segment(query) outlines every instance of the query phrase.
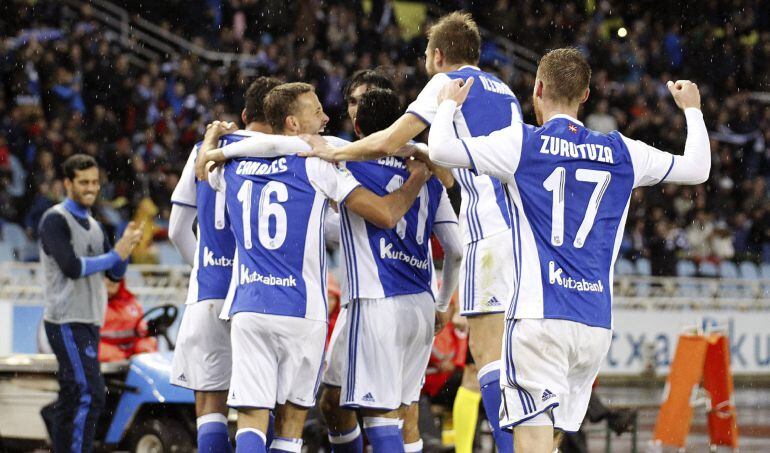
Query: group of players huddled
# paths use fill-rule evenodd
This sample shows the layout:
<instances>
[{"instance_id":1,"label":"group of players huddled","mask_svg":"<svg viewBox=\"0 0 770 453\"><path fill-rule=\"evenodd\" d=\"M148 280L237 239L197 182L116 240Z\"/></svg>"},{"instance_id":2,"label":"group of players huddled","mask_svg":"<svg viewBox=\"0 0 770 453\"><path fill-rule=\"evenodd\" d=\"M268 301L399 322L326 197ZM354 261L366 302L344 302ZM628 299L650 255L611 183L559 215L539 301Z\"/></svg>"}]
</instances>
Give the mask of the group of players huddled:
<instances>
[{"instance_id":1,"label":"group of players huddled","mask_svg":"<svg viewBox=\"0 0 770 453\"><path fill-rule=\"evenodd\" d=\"M605 135L586 129L577 118L580 105L588 99L591 70L579 50L555 49L541 58L532 94L538 126L524 124L517 98L502 80L477 68L481 39L471 15L457 12L446 15L430 28L425 56L431 80L403 113L391 81L382 73L368 69L354 74L345 93L358 141L350 142L321 134L328 119L311 85L260 77L246 90L242 129L216 120L193 150L172 197L170 237L185 259L194 266L173 363L171 383L195 390L199 452L231 452L227 426L228 407L238 409L236 452L301 452L303 424L323 382L320 404L334 452L362 452L364 435L374 452L422 452L416 408L434 336L447 322L451 296L459 286L459 310L468 320L471 352L477 367L482 400L499 451L550 453L558 446L558 431L577 431L585 414L592 385L611 342L612 270L622 235L632 188L660 183L696 184L707 180L711 155L696 85L688 81L669 82L668 87L688 121L684 155L675 156L614 132ZM328 312L326 249L339 246L344 274L341 310L325 352ZM434 234L445 253L439 289L429 244ZM457 183L462 190L459 217L451 207L445 188ZM428 146L411 140L430 127Z\"/></svg>"}]
</instances>

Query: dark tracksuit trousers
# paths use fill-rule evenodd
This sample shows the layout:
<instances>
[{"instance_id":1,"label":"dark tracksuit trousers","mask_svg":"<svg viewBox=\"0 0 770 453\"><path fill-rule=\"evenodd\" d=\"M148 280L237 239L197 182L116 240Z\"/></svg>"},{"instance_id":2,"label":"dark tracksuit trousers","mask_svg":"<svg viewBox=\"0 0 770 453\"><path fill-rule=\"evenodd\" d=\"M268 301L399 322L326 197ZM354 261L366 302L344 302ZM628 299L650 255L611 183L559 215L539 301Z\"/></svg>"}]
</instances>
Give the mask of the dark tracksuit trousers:
<instances>
[{"instance_id":1,"label":"dark tracksuit trousers","mask_svg":"<svg viewBox=\"0 0 770 453\"><path fill-rule=\"evenodd\" d=\"M100 370L98 359L99 327L93 324L73 323L57 324L45 322L45 331L51 347L58 361L58 372L57 376L60 388L57 400L44 416L47 422L52 440L54 453L72 453L91 452L98 418L105 404L105 385Z\"/></svg>"}]
</instances>

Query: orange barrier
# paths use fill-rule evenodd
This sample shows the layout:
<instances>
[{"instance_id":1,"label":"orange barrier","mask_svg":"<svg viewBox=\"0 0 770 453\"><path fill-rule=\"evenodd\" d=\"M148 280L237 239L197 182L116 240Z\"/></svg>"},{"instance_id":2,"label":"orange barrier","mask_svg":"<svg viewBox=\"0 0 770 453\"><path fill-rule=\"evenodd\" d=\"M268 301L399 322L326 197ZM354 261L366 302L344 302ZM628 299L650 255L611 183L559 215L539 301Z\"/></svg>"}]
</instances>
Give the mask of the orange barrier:
<instances>
[{"instance_id":1,"label":"orange barrier","mask_svg":"<svg viewBox=\"0 0 770 453\"><path fill-rule=\"evenodd\" d=\"M693 412L692 404L694 393L700 385L710 396L710 410L708 416L708 425L711 444L738 448L738 432L734 405L732 400L733 388L733 381L730 369L729 343L727 337L720 334L708 335L681 335L667 381L665 400L660 409L654 432L654 440L664 445L684 448L689 431Z\"/></svg>"}]
</instances>

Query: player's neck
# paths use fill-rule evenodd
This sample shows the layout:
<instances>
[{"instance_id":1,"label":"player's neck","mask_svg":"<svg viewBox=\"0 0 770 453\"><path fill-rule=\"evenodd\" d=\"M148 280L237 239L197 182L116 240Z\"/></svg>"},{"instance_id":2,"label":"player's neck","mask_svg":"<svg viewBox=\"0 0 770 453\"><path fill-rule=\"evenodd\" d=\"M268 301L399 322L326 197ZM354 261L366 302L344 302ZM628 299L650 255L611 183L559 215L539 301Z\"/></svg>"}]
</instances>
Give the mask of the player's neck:
<instances>
[{"instance_id":1,"label":"player's neck","mask_svg":"<svg viewBox=\"0 0 770 453\"><path fill-rule=\"evenodd\" d=\"M63 203L65 208L66 209L75 216L83 218L87 218L89 214L89 208L75 201L68 196L65 199Z\"/></svg>"},{"instance_id":2,"label":"player's neck","mask_svg":"<svg viewBox=\"0 0 770 453\"><path fill-rule=\"evenodd\" d=\"M246 126L246 130L256 132L268 134L272 134L272 129L270 125L265 123L259 122L251 122Z\"/></svg>"},{"instance_id":3,"label":"player's neck","mask_svg":"<svg viewBox=\"0 0 770 453\"><path fill-rule=\"evenodd\" d=\"M556 115L566 115L571 117L575 119L578 119L579 104L571 106L564 105L558 104L551 104L543 103L542 108L542 117L544 122L546 122Z\"/></svg>"},{"instance_id":4,"label":"player's neck","mask_svg":"<svg viewBox=\"0 0 770 453\"><path fill-rule=\"evenodd\" d=\"M473 67L477 66L471 63L463 62L464 63L459 63L455 64L447 65L442 66L440 72L445 73L453 72L458 70L463 67L468 66L475 66Z\"/></svg>"}]
</instances>

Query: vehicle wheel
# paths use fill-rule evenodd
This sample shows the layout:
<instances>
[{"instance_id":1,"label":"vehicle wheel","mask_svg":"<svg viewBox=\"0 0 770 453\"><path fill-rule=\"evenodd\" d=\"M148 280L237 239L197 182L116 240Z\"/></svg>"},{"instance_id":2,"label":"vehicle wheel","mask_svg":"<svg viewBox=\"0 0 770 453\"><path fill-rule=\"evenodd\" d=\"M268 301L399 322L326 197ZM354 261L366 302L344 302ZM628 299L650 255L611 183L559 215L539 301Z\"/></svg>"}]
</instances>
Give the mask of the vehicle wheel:
<instances>
[{"instance_id":1,"label":"vehicle wheel","mask_svg":"<svg viewBox=\"0 0 770 453\"><path fill-rule=\"evenodd\" d=\"M167 418L161 419L148 419L144 420L134 428L129 436L128 446L131 453L180 453L193 451L194 447L194 442L189 432L185 429L181 423L173 419Z\"/></svg>"}]
</instances>

